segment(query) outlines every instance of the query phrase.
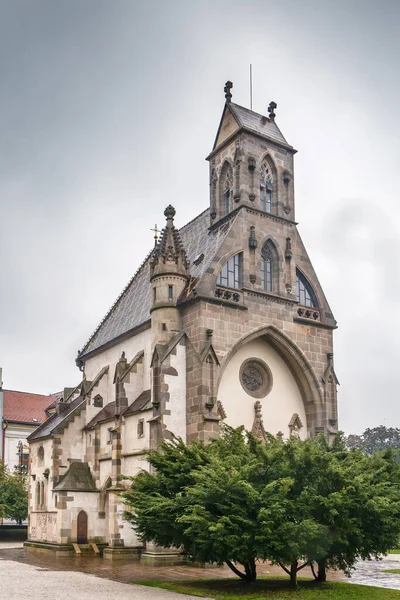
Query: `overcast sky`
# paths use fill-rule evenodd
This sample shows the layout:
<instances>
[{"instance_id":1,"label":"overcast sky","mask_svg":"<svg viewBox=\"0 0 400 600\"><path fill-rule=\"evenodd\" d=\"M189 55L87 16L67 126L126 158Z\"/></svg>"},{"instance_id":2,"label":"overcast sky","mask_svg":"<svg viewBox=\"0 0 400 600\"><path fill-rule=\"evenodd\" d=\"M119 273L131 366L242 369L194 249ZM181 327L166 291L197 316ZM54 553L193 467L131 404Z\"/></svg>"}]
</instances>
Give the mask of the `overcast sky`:
<instances>
[{"instance_id":1,"label":"overcast sky","mask_svg":"<svg viewBox=\"0 0 400 600\"><path fill-rule=\"evenodd\" d=\"M208 165L204 159L211 149L224 104L223 87L227 79L234 81L233 100L247 107L249 103L249 63L253 63L253 109L264 114L271 99L278 103L277 122L289 142L299 151L295 158L296 215L300 231L339 325L335 335L335 362L339 383L339 426L347 432L359 432L369 425L400 426L400 405L398 387L400 267L399 144L399 104L400 2L387 0L279 0L163 0L0 0L0 364L5 388L48 394L78 383L80 374L74 363L77 350L82 347L151 248L153 223L163 224L163 210L170 202L177 208L177 226L181 226L208 206Z\"/></svg>"}]
</instances>

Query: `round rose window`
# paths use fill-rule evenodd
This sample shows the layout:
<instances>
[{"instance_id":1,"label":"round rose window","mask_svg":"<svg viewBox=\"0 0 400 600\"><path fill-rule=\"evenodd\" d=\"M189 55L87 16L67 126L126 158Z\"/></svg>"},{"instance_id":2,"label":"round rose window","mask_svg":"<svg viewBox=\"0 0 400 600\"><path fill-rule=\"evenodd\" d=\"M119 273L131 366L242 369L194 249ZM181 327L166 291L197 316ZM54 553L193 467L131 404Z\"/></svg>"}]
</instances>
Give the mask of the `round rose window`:
<instances>
[{"instance_id":1,"label":"round rose window","mask_svg":"<svg viewBox=\"0 0 400 600\"><path fill-rule=\"evenodd\" d=\"M241 384L246 393L255 398L261 398L266 396L272 389L272 373L266 363L257 358L250 358L243 362L241 366L239 375Z\"/></svg>"}]
</instances>

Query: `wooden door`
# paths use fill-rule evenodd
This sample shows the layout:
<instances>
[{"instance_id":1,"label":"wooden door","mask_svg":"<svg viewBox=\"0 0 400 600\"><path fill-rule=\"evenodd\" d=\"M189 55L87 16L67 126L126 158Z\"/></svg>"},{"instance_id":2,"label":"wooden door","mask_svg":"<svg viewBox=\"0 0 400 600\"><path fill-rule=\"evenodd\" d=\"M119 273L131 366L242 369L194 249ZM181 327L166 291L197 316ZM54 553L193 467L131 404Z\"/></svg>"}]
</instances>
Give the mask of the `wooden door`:
<instances>
[{"instance_id":1,"label":"wooden door","mask_svg":"<svg viewBox=\"0 0 400 600\"><path fill-rule=\"evenodd\" d=\"M77 544L88 544L88 520L87 513L83 510L79 512L77 520Z\"/></svg>"}]
</instances>

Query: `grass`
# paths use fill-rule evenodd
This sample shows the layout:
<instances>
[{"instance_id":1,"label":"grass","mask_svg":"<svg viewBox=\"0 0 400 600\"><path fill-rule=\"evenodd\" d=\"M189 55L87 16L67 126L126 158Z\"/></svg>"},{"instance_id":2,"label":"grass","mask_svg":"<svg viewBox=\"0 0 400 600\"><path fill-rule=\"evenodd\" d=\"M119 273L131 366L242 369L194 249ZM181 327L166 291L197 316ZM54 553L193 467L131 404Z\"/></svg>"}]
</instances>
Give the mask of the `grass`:
<instances>
[{"instance_id":1,"label":"grass","mask_svg":"<svg viewBox=\"0 0 400 600\"><path fill-rule=\"evenodd\" d=\"M155 581L134 582L144 585L168 590L200 597L212 598L218 600L295 600L334 600L400 600L400 591L339 582L328 582L320 585L313 580L301 579L297 590L290 589L288 580L272 577L268 578L260 578L255 582L248 584L238 579L198 580L169 581L165 582Z\"/></svg>"},{"instance_id":2,"label":"grass","mask_svg":"<svg viewBox=\"0 0 400 600\"><path fill-rule=\"evenodd\" d=\"M400 574L400 569L388 569L384 570L381 570L381 572L386 573Z\"/></svg>"},{"instance_id":3,"label":"grass","mask_svg":"<svg viewBox=\"0 0 400 600\"><path fill-rule=\"evenodd\" d=\"M400 554L400 548L395 548L390 550L389 549L389 554Z\"/></svg>"}]
</instances>

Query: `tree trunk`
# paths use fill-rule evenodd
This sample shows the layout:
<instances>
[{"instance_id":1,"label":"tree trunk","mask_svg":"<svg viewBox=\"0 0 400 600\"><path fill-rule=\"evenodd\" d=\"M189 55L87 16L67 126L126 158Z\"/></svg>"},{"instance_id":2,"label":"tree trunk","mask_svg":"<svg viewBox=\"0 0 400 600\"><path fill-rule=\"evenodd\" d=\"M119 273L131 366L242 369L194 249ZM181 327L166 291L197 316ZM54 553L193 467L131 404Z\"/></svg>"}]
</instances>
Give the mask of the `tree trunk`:
<instances>
[{"instance_id":1,"label":"tree trunk","mask_svg":"<svg viewBox=\"0 0 400 600\"><path fill-rule=\"evenodd\" d=\"M291 587L296 588L297 586L297 574L298 562L297 560L293 562L290 567L290 577Z\"/></svg>"},{"instance_id":2,"label":"tree trunk","mask_svg":"<svg viewBox=\"0 0 400 600\"><path fill-rule=\"evenodd\" d=\"M317 580L320 582L326 582L326 559L322 559L318 561L318 576Z\"/></svg>"},{"instance_id":3,"label":"tree trunk","mask_svg":"<svg viewBox=\"0 0 400 600\"><path fill-rule=\"evenodd\" d=\"M253 557L243 564L245 571L245 573L240 572L231 561L227 560L225 562L234 573L242 579L248 582L252 582L252 581L256 580L256 569L255 560Z\"/></svg>"}]
</instances>

